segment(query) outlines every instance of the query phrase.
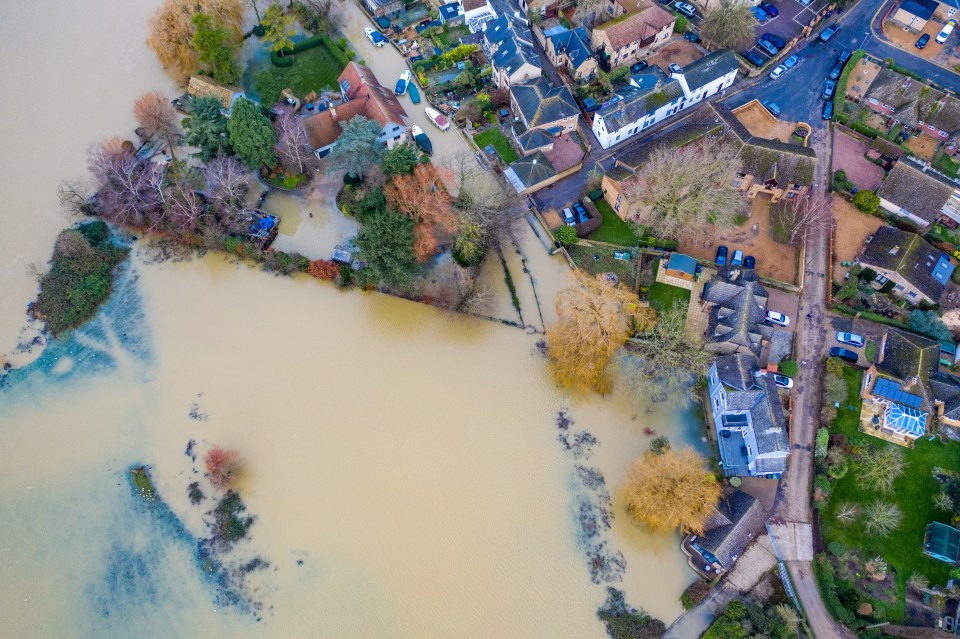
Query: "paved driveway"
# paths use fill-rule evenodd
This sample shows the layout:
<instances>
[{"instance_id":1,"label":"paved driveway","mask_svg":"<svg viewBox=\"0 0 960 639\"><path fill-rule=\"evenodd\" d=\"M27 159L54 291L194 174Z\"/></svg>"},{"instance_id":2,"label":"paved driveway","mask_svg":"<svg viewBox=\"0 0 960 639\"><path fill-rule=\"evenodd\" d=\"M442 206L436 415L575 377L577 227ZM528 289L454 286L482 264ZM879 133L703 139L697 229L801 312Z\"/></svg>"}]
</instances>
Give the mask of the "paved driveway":
<instances>
[{"instance_id":1,"label":"paved driveway","mask_svg":"<svg viewBox=\"0 0 960 639\"><path fill-rule=\"evenodd\" d=\"M799 318L798 314L799 298L798 294L786 292L771 288L767 288L768 294L768 309L785 314L790 318L790 325L786 327L776 326L778 330L785 330L789 332L795 332Z\"/></svg>"},{"instance_id":2,"label":"paved driveway","mask_svg":"<svg viewBox=\"0 0 960 639\"><path fill-rule=\"evenodd\" d=\"M884 171L881 167L866 159L865 155L869 148L867 144L838 130L835 132L833 146L833 161L835 168L842 168L850 180L860 189L876 190L882 183L884 176Z\"/></svg>"}]
</instances>

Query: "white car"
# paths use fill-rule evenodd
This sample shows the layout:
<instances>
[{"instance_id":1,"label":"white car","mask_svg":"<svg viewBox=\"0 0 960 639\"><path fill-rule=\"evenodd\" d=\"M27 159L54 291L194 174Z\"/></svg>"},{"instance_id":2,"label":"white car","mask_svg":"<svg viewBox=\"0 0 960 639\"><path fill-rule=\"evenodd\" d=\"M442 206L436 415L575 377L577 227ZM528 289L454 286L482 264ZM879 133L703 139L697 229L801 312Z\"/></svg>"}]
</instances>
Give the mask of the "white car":
<instances>
[{"instance_id":1,"label":"white car","mask_svg":"<svg viewBox=\"0 0 960 639\"><path fill-rule=\"evenodd\" d=\"M773 378L776 385L781 388L790 389L793 387L794 381L793 379L782 374L774 373Z\"/></svg>"},{"instance_id":2,"label":"white car","mask_svg":"<svg viewBox=\"0 0 960 639\"><path fill-rule=\"evenodd\" d=\"M770 323L779 325L784 327L789 326L790 322L790 318L784 314L773 311L767 311L765 319Z\"/></svg>"},{"instance_id":3,"label":"white car","mask_svg":"<svg viewBox=\"0 0 960 639\"><path fill-rule=\"evenodd\" d=\"M696 8L692 5L685 2L676 2L673 7L679 12L689 17L694 17L696 14Z\"/></svg>"},{"instance_id":4,"label":"white car","mask_svg":"<svg viewBox=\"0 0 960 639\"><path fill-rule=\"evenodd\" d=\"M857 334L846 332L837 332L836 339L839 343L856 347L863 347L865 342L863 337Z\"/></svg>"},{"instance_id":5,"label":"white car","mask_svg":"<svg viewBox=\"0 0 960 639\"><path fill-rule=\"evenodd\" d=\"M776 80L782 76L787 70L783 65L779 65L769 74L770 80Z\"/></svg>"}]
</instances>

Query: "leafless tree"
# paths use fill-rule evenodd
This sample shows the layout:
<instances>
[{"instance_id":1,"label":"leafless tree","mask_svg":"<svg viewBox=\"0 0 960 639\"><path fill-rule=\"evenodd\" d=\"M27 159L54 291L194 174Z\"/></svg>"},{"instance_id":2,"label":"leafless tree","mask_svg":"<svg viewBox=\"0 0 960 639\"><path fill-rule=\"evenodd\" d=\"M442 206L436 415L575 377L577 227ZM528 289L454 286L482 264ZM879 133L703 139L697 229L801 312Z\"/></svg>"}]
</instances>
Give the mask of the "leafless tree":
<instances>
[{"instance_id":1,"label":"leafless tree","mask_svg":"<svg viewBox=\"0 0 960 639\"><path fill-rule=\"evenodd\" d=\"M699 239L709 232L708 224L721 228L732 226L734 218L744 211L746 203L743 193L732 187L732 183L742 169L735 148L731 145L700 142L680 147L659 147L652 152L649 159L626 190L626 195L633 205L632 222L656 229L657 235L676 238Z\"/></svg>"},{"instance_id":2,"label":"leafless tree","mask_svg":"<svg viewBox=\"0 0 960 639\"><path fill-rule=\"evenodd\" d=\"M157 137L168 146L171 156L175 157L174 147L178 144L182 134L176 111L170 101L160 91L152 91L142 95L135 101L133 109L135 117L147 138Z\"/></svg>"},{"instance_id":3,"label":"leafless tree","mask_svg":"<svg viewBox=\"0 0 960 639\"><path fill-rule=\"evenodd\" d=\"M171 187L167 207L169 218L169 225L172 230L182 233L196 230L204 210L203 203L190 186L179 182Z\"/></svg>"},{"instance_id":4,"label":"leafless tree","mask_svg":"<svg viewBox=\"0 0 960 639\"><path fill-rule=\"evenodd\" d=\"M701 24L701 35L703 39L719 48L726 48L739 50L747 47L754 42L755 36L756 21L751 12L751 4L735 0L720 0L719 6L714 8Z\"/></svg>"},{"instance_id":5,"label":"leafless tree","mask_svg":"<svg viewBox=\"0 0 960 639\"><path fill-rule=\"evenodd\" d=\"M115 224L137 227L146 227L162 208L152 184L157 178L157 173L163 167L141 160L115 137L94 146L90 151L88 163L96 185L96 211L99 216Z\"/></svg>"},{"instance_id":6,"label":"leafless tree","mask_svg":"<svg viewBox=\"0 0 960 639\"><path fill-rule=\"evenodd\" d=\"M309 137L303 124L302 119L290 113L285 112L276 119L274 126L277 134L278 142L275 149L285 169L290 173L302 174L314 168L316 163L316 157L313 153L310 144Z\"/></svg>"},{"instance_id":7,"label":"leafless tree","mask_svg":"<svg viewBox=\"0 0 960 639\"><path fill-rule=\"evenodd\" d=\"M342 12L343 6L343 0L300 0L301 3L316 21L319 31L326 31L330 24L337 21Z\"/></svg>"},{"instance_id":8,"label":"leafless tree","mask_svg":"<svg viewBox=\"0 0 960 639\"><path fill-rule=\"evenodd\" d=\"M88 182L81 179L63 180L58 187L57 193L58 199L65 213L69 216L79 216L89 214L90 210L88 202L92 194L92 190L91 186Z\"/></svg>"},{"instance_id":9,"label":"leafless tree","mask_svg":"<svg viewBox=\"0 0 960 639\"><path fill-rule=\"evenodd\" d=\"M602 11L605 4L605 0L577 0L574 16L574 20L584 27L591 28L597 23L598 19L602 14Z\"/></svg>"},{"instance_id":10,"label":"leafless tree","mask_svg":"<svg viewBox=\"0 0 960 639\"><path fill-rule=\"evenodd\" d=\"M452 175L456 185L455 190L458 195L468 183L472 183L480 171L480 167L476 158L473 154L466 149L461 147L455 152L443 155L438 157L436 163L444 171Z\"/></svg>"},{"instance_id":11,"label":"leafless tree","mask_svg":"<svg viewBox=\"0 0 960 639\"><path fill-rule=\"evenodd\" d=\"M215 214L222 225L229 227L238 220L244 204L244 200L249 188L249 170L235 157L219 156L206 165L204 174L209 188L208 200Z\"/></svg>"},{"instance_id":12,"label":"leafless tree","mask_svg":"<svg viewBox=\"0 0 960 639\"><path fill-rule=\"evenodd\" d=\"M776 207L776 215L781 225L789 237L789 244L799 246L806 242L809 237L823 230L829 229L833 221L831 204L829 199L822 195L810 196L781 201Z\"/></svg>"}]
</instances>

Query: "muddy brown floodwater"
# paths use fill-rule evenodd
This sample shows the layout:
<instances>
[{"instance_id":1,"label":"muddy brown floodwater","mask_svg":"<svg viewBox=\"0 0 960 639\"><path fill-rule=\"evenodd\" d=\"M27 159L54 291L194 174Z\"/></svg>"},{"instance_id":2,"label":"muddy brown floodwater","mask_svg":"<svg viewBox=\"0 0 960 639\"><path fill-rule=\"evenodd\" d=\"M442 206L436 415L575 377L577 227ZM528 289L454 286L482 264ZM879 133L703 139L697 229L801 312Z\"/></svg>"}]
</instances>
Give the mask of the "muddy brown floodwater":
<instances>
[{"instance_id":1,"label":"muddy brown floodwater","mask_svg":"<svg viewBox=\"0 0 960 639\"><path fill-rule=\"evenodd\" d=\"M607 585L593 583L586 556L592 547L615 561L608 575L632 603L669 622L680 612L679 594L692 579L674 535L649 535L630 525L615 495L633 458L648 447L647 428L699 446L699 428L689 412L635 402L625 395L572 395L554 388L535 335L499 323L454 317L437 309L373 293L347 292L306 277L282 279L216 256L160 262L142 241L138 242L110 301L97 318L65 340L52 342L34 363L13 371L0 384L0 599L5 635L46 637L164 636L499 637L603 637L595 612ZM0 159L6 178L0 183L6 232L0 236L3 291L0 331L5 349L14 345L35 287L24 266L48 259L54 236L66 222L55 206L56 183L83 172L87 144L112 134L131 135L130 103L145 89L175 90L142 43L145 20L155 3L108 0L96 6L49 2L21 3L0 8L6 28L0 44L4 141ZM206 535L211 488L185 449L192 439L200 456L213 444L237 450L246 463L237 488L256 522L223 562L249 566L232 599L196 554L197 540ZM521 223L516 234L523 254L507 251L526 320L540 331L543 324L533 309L539 297L547 324L566 270ZM271 207L291 218L280 231L292 250L322 254L354 228L327 202L272 195ZM613 526L591 537L583 532L579 514L601 502L604 490L613 493ZM163 503L146 504L129 489L128 468L148 464ZM598 443L566 451L557 436L571 440L585 429ZM197 480L208 496L199 506L190 505L188 486ZM563 432L555 423L561 409L573 420ZM350 13L350 30L360 28L360 13ZM49 35L42 47L32 46L38 32ZM615 570L621 552L626 570Z\"/></svg>"}]
</instances>

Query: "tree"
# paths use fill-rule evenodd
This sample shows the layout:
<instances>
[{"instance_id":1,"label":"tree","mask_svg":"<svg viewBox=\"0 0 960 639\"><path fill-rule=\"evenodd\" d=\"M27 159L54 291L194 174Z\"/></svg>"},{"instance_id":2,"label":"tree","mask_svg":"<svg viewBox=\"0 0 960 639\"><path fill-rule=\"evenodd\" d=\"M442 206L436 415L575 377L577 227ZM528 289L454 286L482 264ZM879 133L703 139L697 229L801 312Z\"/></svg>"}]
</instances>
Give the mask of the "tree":
<instances>
[{"instance_id":1,"label":"tree","mask_svg":"<svg viewBox=\"0 0 960 639\"><path fill-rule=\"evenodd\" d=\"M262 18L261 25L264 30L263 41L271 45L271 50L283 56L284 51L293 46L292 36L296 34L293 25L293 17L285 12L278 4L273 4L267 9Z\"/></svg>"},{"instance_id":2,"label":"tree","mask_svg":"<svg viewBox=\"0 0 960 639\"><path fill-rule=\"evenodd\" d=\"M671 402L682 402L688 399L692 380L706 373L711 355L702 349L696 341L688 339L686 332L686 305L678 303L659 312L658 320L651 330L643 333L628 342L626 348L627 353L620 359L622 377L637 397L650 397L665 393Z\"/></svg>"},{"instance_id":3,"label":"tree","mask_svg":"<svg viewBox=\"0 0 960 639\"><path fill-rule=\"evenodd\" d=\"M679 528L681 533L703 534L705 524L714 511L721 494L721 487L701 456L690 448L684 447L674 450L669 450L658 455L648 452L635 461L629 472L624 492L627 510L635 522L653 531L668 532Z\"/></svg>"},{"instance_id":4,"label":"tree","mask_svg":"<svg viewBox=\"0 0 960 639\"><path fill-rule=\"evenodd\" d=\"M206 474L213 486L220 490L229 490L236 480L242 466L237 451L233 450L227 450L215 445L209 449L204 457L204 461L206 468Z\"/></svg>"},{"instance_id":5,"label":"tree","mask_svg":"<svg viewBox=\"0 0 960 639\"><path fill-rule=\"evenodd\" d=\"M555 236L558 241L565 246L569 246L577 243L579 239L575 229L567 225L563 225L555 231Z\"/></svg>"},{"instance_id":6,"label":"tree","mask_svg":"<svg viewBox=\"0 0 960 639\"><path fill-rule=\"evenodd\" d=\"M865 523L865 527L868 532L882 538L887 537L891 533L898 528L902 520L903 514L900 508L896 505L889 502L881 501L876 501L869 505L865 510L866 519Z\"/></svg>"},{"instance_id":7,"label":"tree","mask_svg":"<svg viewBox=\"0 0 960 639\"><path fill-rule=\"evenodd\" d=\"M651 639L662 637L666 630L665 624L661 621L653 618L643 610L631 607L626 603L624 592L614 588L607 587L607 599L602 607L598 609L597 616L604 624L610 637L614 639Z\"/></svg>"},{"instance_id":8,"label":"tree","mask_svg":"<svg viewBox=\"0 0 960 639\"><path fill-rule=\"evenodd\" d=\"M869 213L876 213L880 203L880 199L873 191L864 189L866 190L860 190L854 195L853 200L854 205L860 210Z\"/></svg>"},{"instance_id":9,"label":"tree","mask_svg":"<svg viewBox=\"0 0 960 639\"><path fill-rule=\"evenodd\" d=\"M843 401L847 398L848 390L846 382L843 377L831 372L827 372L824 378L823 404L833 405Z\"/></svg>"},{"instance_id":10,"label":"tree","mask_svg":"<svg viewBox=\"0 0 960 639\"><path fill-rule=\"evenodd\" d=\"M392 176L410 173L420 162L420 153L413 144L407 142L396 146L386 152L381 162L381 168L385 175Z\"/></svg>"},{"instance_id":11,"label":"tree","mask_svg":"<svg viewBox=\"0 0 960 639\"><path fill-rule=\"evenodd\" d=\"M868 448L862 454L859 464L857 479L859 486L864 489L879 491L886 494L892 491L895 480L904 475L906 462L901 448L893 445L885 445L879 448Z\"/></svg>"},{"instance_id":12,"label":"tree","mask_svg":"<svg viewBox=\"0 0 960 639\"><path fill-rule=\"evenodd\" d=\"M836 508L835 517L842 525L846 525L855 522L860 514L860 508L857 504L850 502L843 502Z\"/></svg>"},{"instance_id":13,"label":"tree","mask_svg":"<svg viewBox=\"0 0 960 639\"><path fill-rule=\"evenodd\" d=\"M947 341L952 340L952 333L935 312L916 309L909 314L909 322L911 330L931 338L942 341Z\"/></svg>"},{"instance_id":14,"label":"tree","mask_svg":"<svg viewBox=\"0 0 960 639\"><path fill-rule=\"evenodd\" d=\"M659 455L671 450L672 447L668 437L664 436L659 436L650 441L650 451L654 454Z\"/></svg>"},{"instance_id":15,"label":"tree","mask_svg":"<svg viewBox=\"0 0 960 639\"><path fill-rule=\"evenodd\" d=\"M209 162L215 157L232 153L227 125L227 118L223 115L221 102L213 96L204 96L192 99L190 110L190 115L183 120L183 125L186 132L185 139L186 143L199 149L197 156L204 162Z\"/></svg>"},{"instance_id":16,"label":"tree","mask_svg":"<svg viewBox=\"0 0 960 639\"><path fill-rule=\"evenodd\" d=\"M505 210L508 202L504 192L495 184L488 181L478 182L469 182L460 189L455 205L460 217L458 234L454 241L453 256L458 263L464 266L474 266L479 264L488 250L499 242L508 231L513 219ZM477 166L472 154L466 153L473 161L473 167Z\"/></svg>"},{"instance_id":17,"label":"tree","mask_svg":"<svg viewBox=\"0 0 960 639\"><path fill-rule=\"evenodd\" d=\"M798 246L804 244L810 236L818 232L829 229L833 222L831 203L827 198L820 196L813 196L781 201L775 208L777 221L786 235L788 244Z\"/></svg>"},{"instance_id":18,"label":"tree","mask_svg":"<svg viewBox=\"0 0 960 639\"><path fill-rule=\"evenodd\" d=\"M380 160L384 153L384 145L377 140L382 130L381 124L363 116L357 115L345 124L341 124L342 132L328 156L329 160L329 171L346 169L347 173L362 180L366 167Z\"/></svg>"},{"instance_id":19,"label":"tree","mask_svg":"<svg viewBox=\"0 0 960 639\"><path fill-rule=\"evenodd\" d=\"M274 126L277 137L276 152L284 169L289 173L299 175L313 169L316 164L316 158L302 119L291 113L286 111L276 118Z\"/></svg>"},{"instance_id":20,"label":"tree","mask_svg":"<svg viewBox=\"0 0 960 639\"><path fill-rule=\"evenodd\" d=\"M90 149L87 162L95 183L95 212L100 218L118 225L142 228L151 224L162 209L162 202L158 196L160 191L153 186L162 181L162 170L161 165L144 161L137 157L131 148L122 144L119 138L110 138Z\"/></svg>"},{"instance_id":21,"label":"tree","mask_svg":"<svg viewBox=\"0 0 960 639\"><path fill-rule=\"evenodd\" d=\"M225 29L229 37L229 42L239 42L244 30L244 25L246 18L246 9L242 0L165 0L149 20L147 44L154 51L162 65L176 75L178 81L182 82L196 73L200 66L197 50L193 46L193 40L196 29L192 21L193 17L200 12L212 17L214 21Z\"/></svg>"},{"instance_id":22,"label":"tree","mask_svg":"<svg viewBox=\"0 0 960 639\"><path fill-rule=\"evenodd\" d=\"M632 332L630 308L636 297L630 291L602 275L593 277L579 271L573 271L573 284L558 294L556 305L558 322L547 331L547 352L555 378L561 385L592 389L602 394L610 391L612 383L608 370L610 361Z\"/></svg>"},{"instance_id":23,"label":"tree","mask_svg":"<svg viewBox=\"0 0 960 639\"><path fill-rule=\"evenodd\" d=\"M263 165L272 168L277 164L277 159L273 149L278 140L269 120L263 113L257 104L245 98L239 98L234 103L227 126L230 138L230 142L238 158L252 169L256 169Z\"/></svg>"},{"instance_id":24,"label":"tree","mask_svg":"<svg viewBox=\"0 0 960 639\"><path fill-rule=\"evenodd\" d=\"M414 279L419 275L420 269L413 252L414 232L414 223L408 217L392 212L381 212L367 217L356 239L361 258L368 265L361 273L370 283L375 284L382 282L391 288L403 291L411 289Z\"/></svg>"},{"instance_id":25,"label":"tree","mask_svg":"<svg viewBox=\"0 0 960 639\"><path fill-rule=\"evenodd\" d=\"M577 0L574 15L574 20L582 26L591 29L596 23L602 12L605 3L604 0Z\"/></svg>"},{"instance_id":26,"label":"tree","mask_svg":"<svg viewBox=\"0 0 960 639\"><path fill-rule=\"evenodd\" d=\"M314 33L325 33L331 23L336 21L342 9L343 4L342 0L300 0L292 5L297 14L300 23L308 30Z\"/></svg>"},{"instance_id":27,"label":"tree","mask_svg":"<svg viewBox=\"0 0 960 639\"><path fill-rule=\"evenodd\" d=\"M741 192L730 185L742 168L733 145L694 143L678 148L660 146L655 149L648 160L627 189L627 196L633 205L632 221L657 230L659 236L696 239L708 233L708 223L720 228L732 226L734 218L741 212L745 201Z\"/></svg>"},{"instance_id":28,"label":"tree","mask_svg":"<svg viewBox=\"0 0 960 639\"><path fill-rule=\"evenodd\" d=\"M440 232L455 233L458 227L458 220L452 206L452 199L441 182L433 164L417 164L412 173L397 175L385 186L384 190L388 203L392 208L416 222L414 249L417 259L422 263L436 254Z\"/></svg>"},{"instance_id":29,"label":"tree","mask_svg":"<svg viewBox=\"0 0 960 639\"><path fill-rule=\"evenodd\" d=\"M196 52L198 61L207 66L213 78L220 82L231 84L237 81L240 76L240 69L236 59L238 48L233 42L228 29L216 22L214 18L205 13L198 13L191 19L195 29L192 40L192 44Z\"/></svg>"},{"instance_id":30,"label":"tree","mask_svg":"<svg viewBox=\"0 0 960 639\"><path fill-rule=\"evenodd\" d=\"M172 156L175 157L174 148L181 136L181 130L179 125L176 111L170 101L161 93L157 91L151 91L141 96L135 101L133 109L135 117L147 138L157 137L166 143Z\"/></svg>"},{"instance_id":31,"label":"tree","mask_svg":"<svg viewBox=\"0 0 960 639\"><path fill-rule=\"evenodd\" d=\"M750 4L733 0L720 0L719 5L701 22L700 33L702 38L718 48L742 50L752 45L755 39L755 19L752 14Z\"/></svg>"},{"instance_id":32,"label":"tree","mask_svg":"<svg viewBox=\"0 0 960 639\"><path fill-rule=\"evenodd\" d=\"M221 156L214 159L207 164L204 170L204 176L208 185L208 201L213 212L224 229L230 231L236 231L241 223L245 197L249 189L248 170L236 157L225 157Z\"/></svg>"}]
</instances>

